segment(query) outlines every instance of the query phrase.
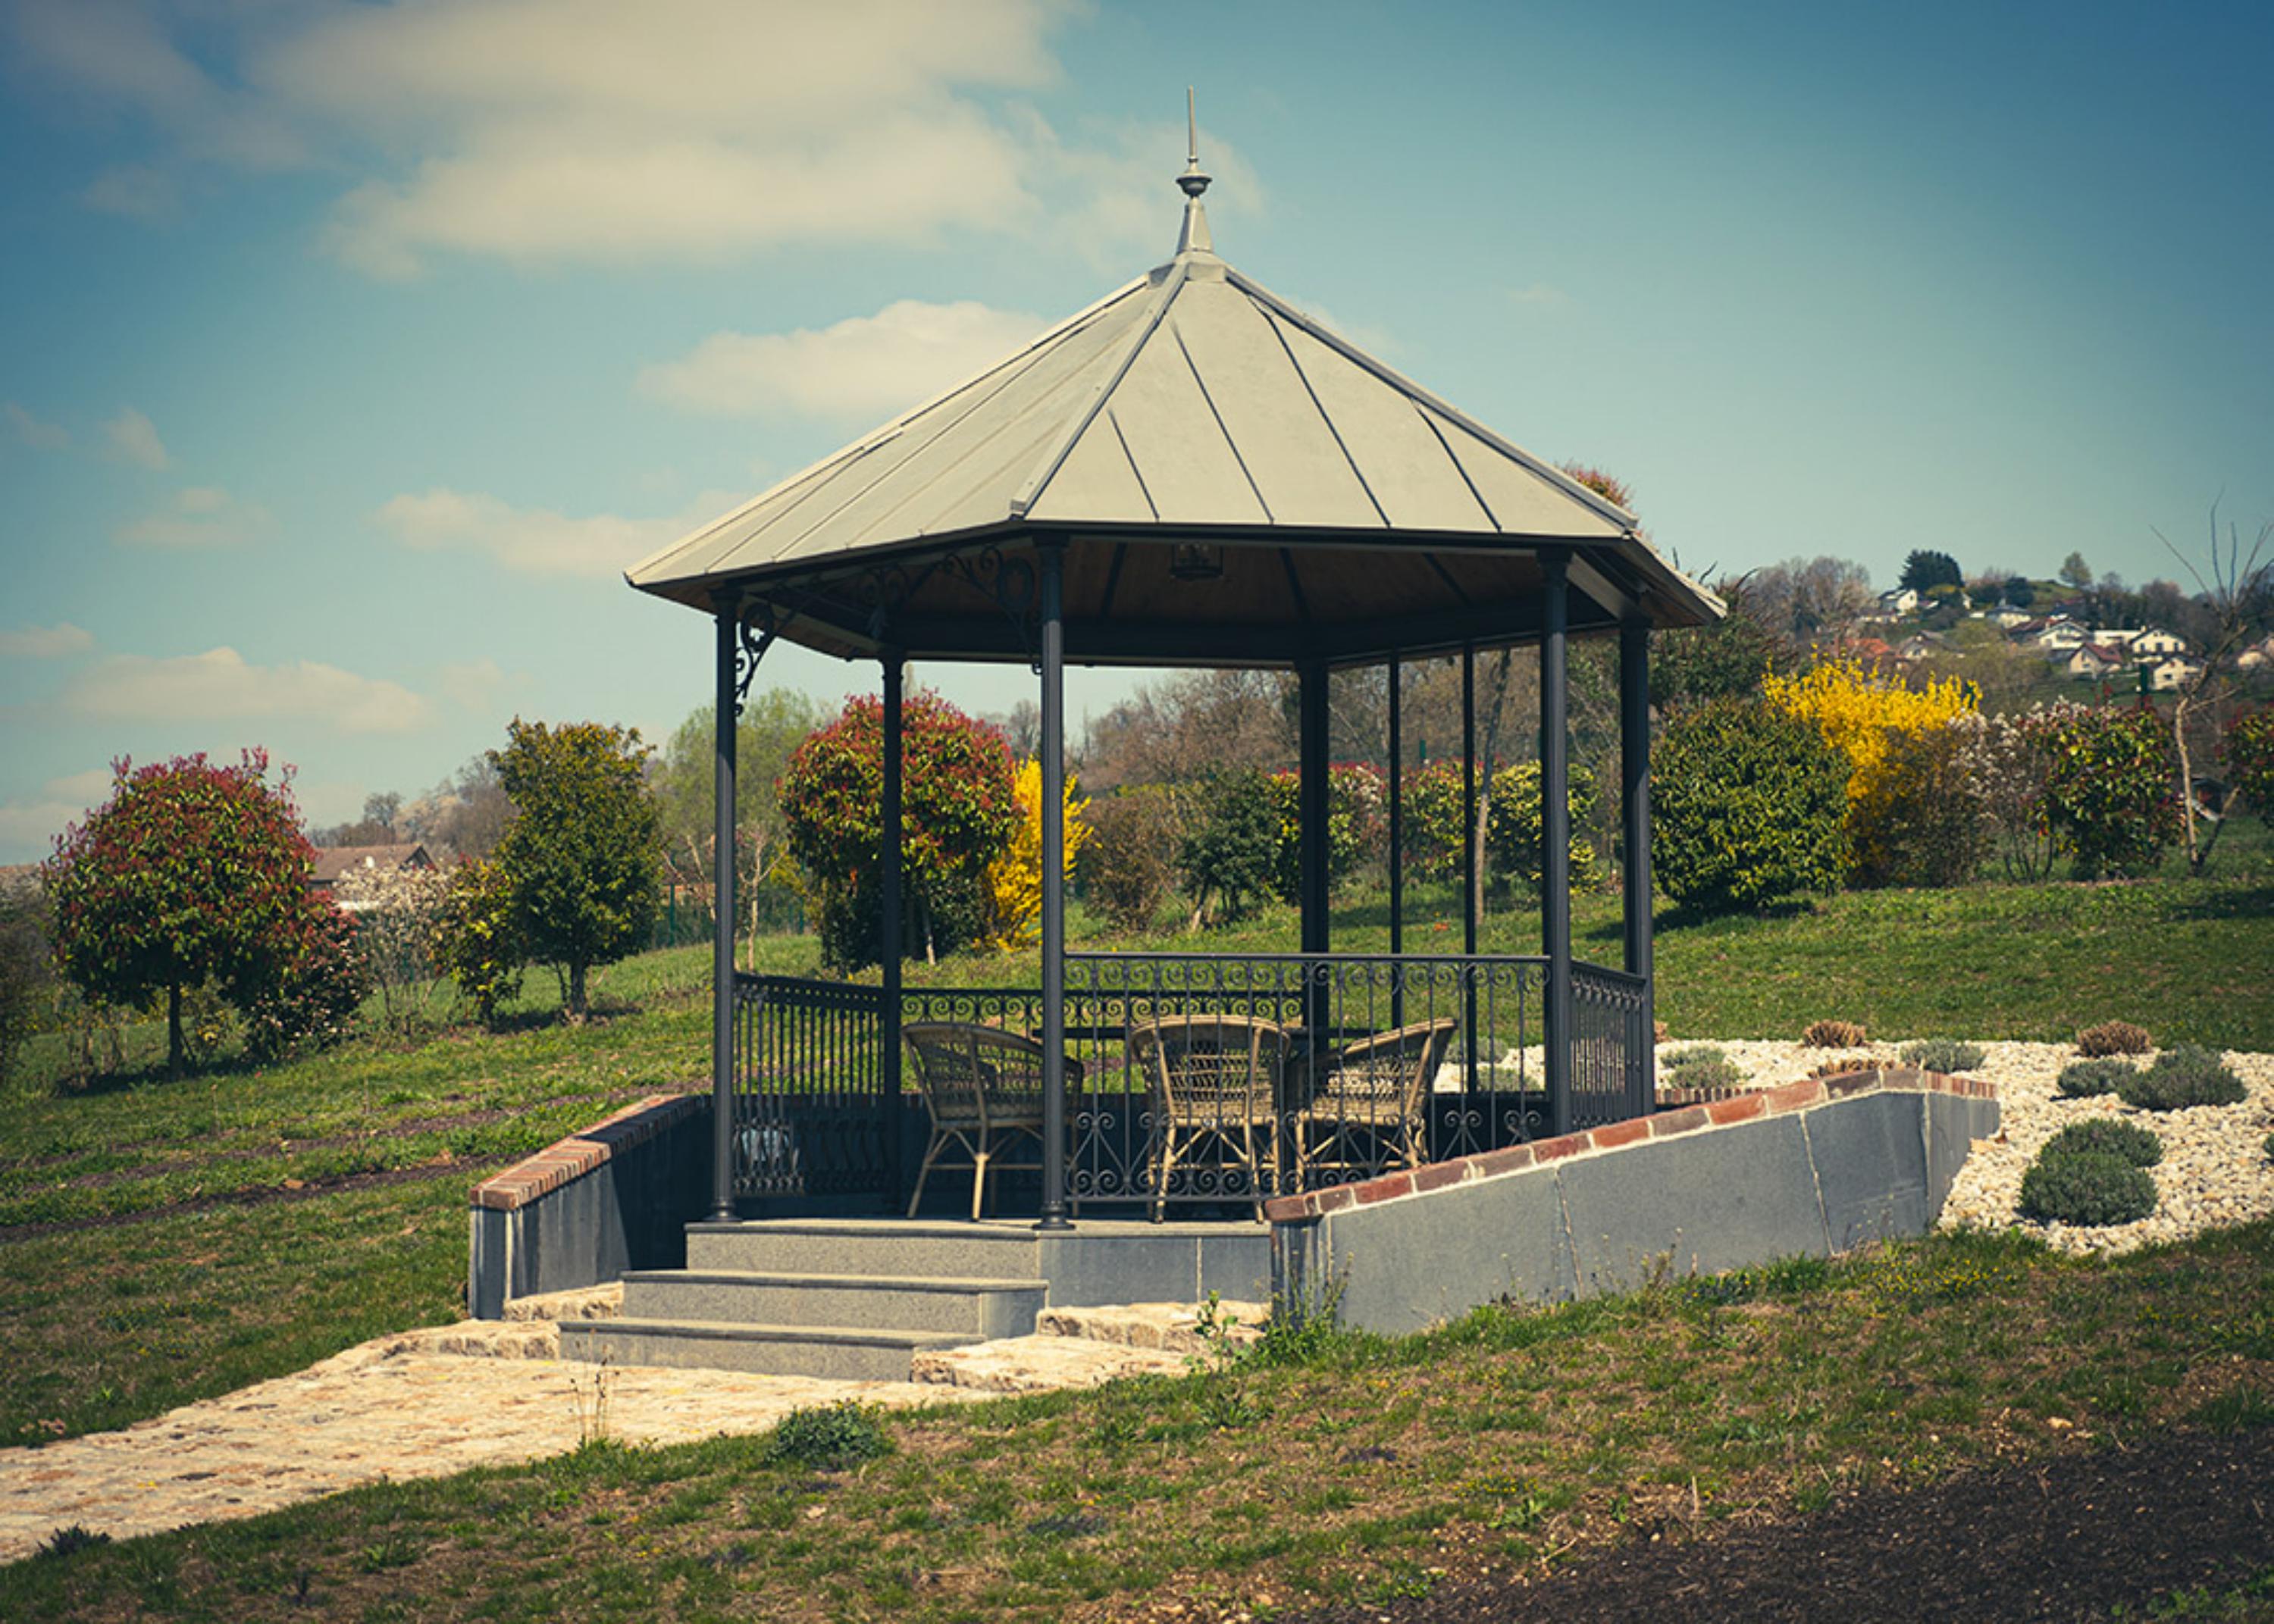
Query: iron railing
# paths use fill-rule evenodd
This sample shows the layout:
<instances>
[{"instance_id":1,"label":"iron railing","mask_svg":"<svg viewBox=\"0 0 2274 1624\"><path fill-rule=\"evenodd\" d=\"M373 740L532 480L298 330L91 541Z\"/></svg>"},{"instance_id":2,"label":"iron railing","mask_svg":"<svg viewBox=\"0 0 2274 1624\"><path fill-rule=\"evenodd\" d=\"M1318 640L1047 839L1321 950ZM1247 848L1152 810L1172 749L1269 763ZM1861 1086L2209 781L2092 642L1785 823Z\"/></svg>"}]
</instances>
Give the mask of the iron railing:
<instances>
[{"instance_id":1,"label":"iron railing","mask_svg":"<svg viewBox=\"0 0 2274 1624\"><path fill-rule=\"evenodd\" d=\"M1542 1044L1547 960L1538 957L1357 954L1068 953L1065 961L1065 1045L1081 1078L1067 1098L1067 1196L1072 1205L1131 1204L1155 1211L1253 1205L1265 1196L1346 1182L1547 1135L1556 1130ZM737 977L735 1190L743 1197L896 1192L900 1113L881 1094L884 994L875 984L742 974ZM1565 1122L1576 1129L1646 1113L1651 1105L1648 982L1614 970L1574 965L1572 1071ZM1044 1022L1037 988L904 988L900 1023L962 1021L1039 1038Z\"/></svg>"}]
</instances>

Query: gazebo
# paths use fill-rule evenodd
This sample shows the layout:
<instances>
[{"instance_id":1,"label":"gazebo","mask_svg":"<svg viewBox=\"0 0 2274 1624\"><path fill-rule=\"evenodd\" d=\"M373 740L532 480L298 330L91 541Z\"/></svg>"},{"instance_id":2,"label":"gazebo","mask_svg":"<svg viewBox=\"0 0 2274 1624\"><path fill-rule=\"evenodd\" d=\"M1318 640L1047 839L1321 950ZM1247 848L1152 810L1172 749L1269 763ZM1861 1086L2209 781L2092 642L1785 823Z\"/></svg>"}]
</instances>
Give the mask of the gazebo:
<instances>
[{"instance_id":1,"label":"gazebo","mask_svg":"<svg viewBox=\"0 0 2274 1624\"><path fill-rule=\"evenodd\" d=\"M1187 1211L1642 1114L1651 1109L1653 1023L1647 653L1652 629L1708 623L1722 606L1654 552L1630 515L1411 382L1230 266L1213 251L1195 144L1175 254L996 364L630 568L629 583L713 617L718 721L713 1221L788 1199L884 1204L901 1197L902 1025L950 1019L1013 1030L1040 1049L1040 1228L1063 1229L1085 1202L1131 1201ZM1043 808L1061 805L1065 665L1273 667L1296 675L1299 748L1300 951L1291 954L1068 952L1058 819L1043 816L1041 989L904 989L899 842L883 843L881 984L739 974L734 959L735 712L775 638L882 666L884 829L901 827L900 690L907 660L1024 661L1038 674ZM1476 649L1529 644L1540 649L1544 943L1539 956L1480 956L1472 906L1460 953L1408 954L1402 936L1399 662L1451 654L1463 659L1472 735ZM1328 673L1367 665L1389 667L1390 951L1338 955L1329 940ZM1619 639L1624 963L1617 969L1574 959L1570 904L1566 648L1585 635ZM1134 1036L1166 1018L1275 1032L1274 1096L1261 1110L1217 1099L1210 1148L1164 1158L1176 1128ZM1331 1054L1391 1052L1412 1058L1412 1087L1329 1100L1287 1080L1322 1076Z\"/></svg>"}]
</instances>

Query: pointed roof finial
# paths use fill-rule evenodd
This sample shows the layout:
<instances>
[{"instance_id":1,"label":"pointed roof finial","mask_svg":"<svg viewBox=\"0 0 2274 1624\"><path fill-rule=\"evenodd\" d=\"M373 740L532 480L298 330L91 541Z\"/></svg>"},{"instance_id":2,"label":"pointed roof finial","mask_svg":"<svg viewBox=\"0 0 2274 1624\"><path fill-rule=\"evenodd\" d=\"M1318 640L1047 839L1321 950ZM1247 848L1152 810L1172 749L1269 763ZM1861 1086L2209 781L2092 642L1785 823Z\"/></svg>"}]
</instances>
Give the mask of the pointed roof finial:
<instances>
[{"instance_id":1,"label":"pointed roof finial","mask_svg":"<svg viewBox=\"0 0 2274 1624\"><path fill-rule=\"evenodd\" d=\"M1176 179L1187 199L1177 251L1179 255L1191 252L1212 252L1212 243L1201 199L1213 178L1201 169L1198 159L1197 128L1193 91L1188 85L1188 162L1186 170Z\"/></svg>"}]
</instances>

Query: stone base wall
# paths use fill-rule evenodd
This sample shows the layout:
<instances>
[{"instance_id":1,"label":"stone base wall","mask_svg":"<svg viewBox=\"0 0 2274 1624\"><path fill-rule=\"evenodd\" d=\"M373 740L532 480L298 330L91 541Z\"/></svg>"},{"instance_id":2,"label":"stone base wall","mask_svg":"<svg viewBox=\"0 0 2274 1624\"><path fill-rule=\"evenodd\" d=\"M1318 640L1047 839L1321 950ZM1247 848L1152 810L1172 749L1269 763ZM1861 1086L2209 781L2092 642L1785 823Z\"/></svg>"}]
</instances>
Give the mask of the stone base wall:
<instances>
[{"instance_id":1,"label":"stone base wall","mask_svg":"<svg viewBox=\"0 0 2274 1624\"><path fill-rule=\"evenodd\" d=\"M707 1094L666 1094L641 1101L475 1186L470 1214L469 1313L476 1319L501 1319L508 1299L597 1285L618 1279L629 1270L684 1267L686 1223L703 1216L711 1195L711 1101Z\"/></svg>"},{"instance_id":2,"label":"stone base wall","mask_svg":"<svg viewBox=\"0 0 2274 1624\"><path fill-rule=\"evenodd\" d=\"M1630 1289L1662 1273L1706 1274L1796 1255L1827 1256L1879 1239L1924 1233L1934 1222L1973 1142L1998 1132L1999 1105L1986 1083L1893 1069L1811 1080L1268 1203L1273 1230L1274 1294L1308 1302L1337 1289L1344 1323L1386 1333L1420 1329L1500 1298L1545 1302Z\"/></svg>"}]
</instances>

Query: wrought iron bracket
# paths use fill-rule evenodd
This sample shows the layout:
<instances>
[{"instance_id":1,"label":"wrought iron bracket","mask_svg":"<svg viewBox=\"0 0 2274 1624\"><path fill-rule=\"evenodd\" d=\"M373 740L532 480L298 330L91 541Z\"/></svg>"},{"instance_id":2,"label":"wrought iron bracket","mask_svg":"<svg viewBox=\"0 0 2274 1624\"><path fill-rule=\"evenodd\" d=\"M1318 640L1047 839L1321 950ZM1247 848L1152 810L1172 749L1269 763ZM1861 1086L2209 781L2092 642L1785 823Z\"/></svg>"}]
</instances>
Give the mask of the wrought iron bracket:
<instances>
[{"instance_id":1,"label":"wrought iron bracket","mask_svg":"<svg viewBox=\"0 0 2274 1624\"><path fill-rule=\"evenodd\" d=\"M1033 563L1022 558L1005 559L999 549L990 545L974 555L953 554L944 560L944 568L952 575L990 598L1005 616L1029 658L1030 669L1040 674L1039 577Z\"/></svg>"},{"instance_id":2,"label":"wrought iron bracket","mask_svg":"<svg viewBox=\"0 0 2274 1624\"><path fill-rule=\"evenodd\" d=\"M754 605L745 604L737 610L735 619L737 643L735 655L734 712L738 720L743 710L748 693L759 667L789 617L778 614L772 603L761 602Z\"/></svg>"}]
</instances>

